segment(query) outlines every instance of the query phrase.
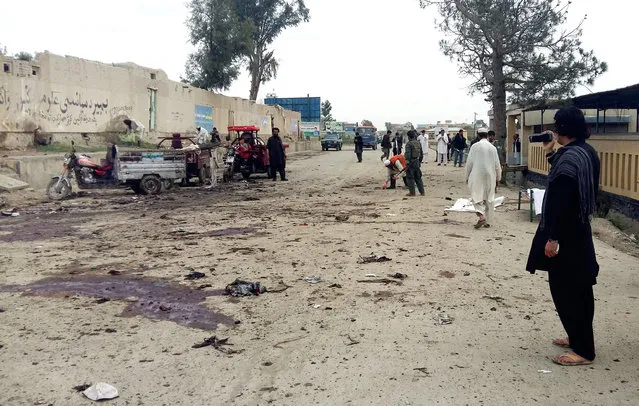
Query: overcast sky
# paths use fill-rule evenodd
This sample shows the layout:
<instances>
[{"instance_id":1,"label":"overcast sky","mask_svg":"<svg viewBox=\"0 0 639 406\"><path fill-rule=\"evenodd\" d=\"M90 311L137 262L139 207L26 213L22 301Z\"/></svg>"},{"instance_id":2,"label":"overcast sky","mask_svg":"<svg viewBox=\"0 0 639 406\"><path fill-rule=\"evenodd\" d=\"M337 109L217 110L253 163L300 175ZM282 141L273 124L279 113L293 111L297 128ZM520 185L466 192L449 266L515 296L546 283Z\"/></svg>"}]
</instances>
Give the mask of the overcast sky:
<instances>
[{"instance_id":1,"label":"overcast sky","mask_svg":"<svg viewBox=\"0 0 639 406\"><path fill-rule=\"evenodd\" d=\"M474 111L485 120L489 106L481 96L469 96L466 89L470 79L459 78L456 66L440 53L438 43L443 35L434 28L435 9L420 9L416 0L306 0L311 12L311 21L284 32L274 45L280 64L279 78L261 87L259 98L274 90L279 97L318 96L333 103L333 117L341 121L359 121L370 118L379 128L386 122L432 123L439 120L472 121ZM37 52L47 50L54 53L107 62L131 62L166 71L170 78L178 81L184 70L184 61L191 50L184 23L188 15L183 0L32 0L3 2L0 42L11 53L22 51ZM636 17L639 12L639 3L632 0L579 0L572 3L571 16L573 23L588 13L583 36L584 46L595 50L597 56L609 63L609 71L596 82L593 91L602 91L639 83L639 55L636 51ZM224 94L247 98L249 91L248 75L244 75ZM589 93L583 87L578 94Z\"/></svg>"}]
</instances>

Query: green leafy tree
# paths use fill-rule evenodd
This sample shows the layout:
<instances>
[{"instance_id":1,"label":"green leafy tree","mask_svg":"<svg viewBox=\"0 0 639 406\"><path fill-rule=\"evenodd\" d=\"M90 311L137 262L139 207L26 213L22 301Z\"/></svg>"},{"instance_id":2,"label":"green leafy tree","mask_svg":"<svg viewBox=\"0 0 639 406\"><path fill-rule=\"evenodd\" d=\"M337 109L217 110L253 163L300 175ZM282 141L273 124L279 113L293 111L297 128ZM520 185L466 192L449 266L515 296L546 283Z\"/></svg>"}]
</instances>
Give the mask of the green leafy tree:
<instances>
[{"instance_id":1,"label":"green leafy tree","mask_svg":"<svg viewBox=\"0 0 639 406\"><path fill-rule=\"evenodd\" d=\"M419 0L421 7L434 6L442 18L436 23L446 38L439 43L444 54L457 62L461 74L475 79L470 87L471 93L482 92L492 104L495 123L495 131L498 137L506 136L506 101L527 105L565 98L574 95L576 86L593 84L595 78L607 70L607 65L596 58L593 52L584 49L580 40L582 32L581 27L586 17L573 29L564 29L570 2L559 0Z\"/></svg>"},{"instance_id":2,"label":"green leafy tree","mask_svg":"<svg viewBox=\"0 0 639 406\"><path fill-rule=\"evenodd\" d=\"M249 24L251 33L248 50L246 54L247 68L251 78L250 93L249 100L256 100L259 92L260 85L276 77L279 66L279 63L275 57L273 49L269 49L277 37L287 28L296 26L309 20L309 10L306 6L304 0L236 0L236 11L240 21Z\"/></svg>"},{"instance_id":3,"label":"green leafy tree","mask_svg":"<svg viewBox=\"0 0 639 406\"><path fill-rule=\"evenodd\" d=\"M321 104L321 112L322 120L325 122L329 122L334 121L333 117L332 116L332 107L331 102L327 100Z\"/></svg>"},{"instance_id":4,"label":"green leafy tree","mask_svg":"<svg viewBox=\"0 0 639 406\"><path fill-rule=\"evenodd\" d=\"M186 65L186 75L182 80L197 87L209 90L226 90L239 75L243 58L247 51L250 32L248 26L240 22L235 9L235 0L190 0L187 4L190 14L186 24L189 30L189 42L196 47L195 52L189 55Z\"/></svg>"},{"instance_id":5,"label":"green leafy tree","mask_svg":"<svg viewBox=\"0 0 639 406\"><path fill-rule=\"evenodd\" d=\"M31 62L34 58L34 56L30 53L23 51L14 55L14 58L23 61Z\"/></svg>"}]
</instances>

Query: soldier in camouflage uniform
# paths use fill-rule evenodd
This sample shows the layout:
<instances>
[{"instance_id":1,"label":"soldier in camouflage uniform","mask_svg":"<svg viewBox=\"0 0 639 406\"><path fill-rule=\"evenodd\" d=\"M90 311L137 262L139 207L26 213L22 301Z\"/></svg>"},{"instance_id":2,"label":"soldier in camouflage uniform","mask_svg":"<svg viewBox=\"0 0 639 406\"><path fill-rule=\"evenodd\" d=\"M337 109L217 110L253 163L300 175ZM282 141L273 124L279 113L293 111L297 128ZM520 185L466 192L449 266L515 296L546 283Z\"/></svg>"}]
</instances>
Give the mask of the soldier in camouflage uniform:
<instances>
[{"instance_id":1,"label":"soldier in camouflage uniform","mask_svg":"<svg viewBox=\"0 0 639 406\"><path fill-rule=\"evenodd\" d=\"M415 196L415 185L423 197L425 192L422 180L422 174L420 166L420 162L423 158L423 152L420 143L417 139L417 133L413 130L408 132L409 141L406 145L404 154L407 164L406 175L407 183L408 181L409 192L408 196Z\"/></svg>"}]
</instances>

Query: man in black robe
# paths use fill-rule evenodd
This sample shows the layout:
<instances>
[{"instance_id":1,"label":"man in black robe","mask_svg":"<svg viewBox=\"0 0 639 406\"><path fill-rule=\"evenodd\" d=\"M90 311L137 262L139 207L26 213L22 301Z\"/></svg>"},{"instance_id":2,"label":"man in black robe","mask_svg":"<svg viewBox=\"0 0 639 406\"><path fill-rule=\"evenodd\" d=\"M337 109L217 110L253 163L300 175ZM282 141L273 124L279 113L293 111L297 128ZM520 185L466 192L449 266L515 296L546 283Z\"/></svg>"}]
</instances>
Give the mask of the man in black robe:
<instances>
[{"instance_id":1,"label":"man in black robe","mask_svg":"<svg viewBox=\"0 0 639 406\"><path fill-rule=\"evenodd\" d=\"M284 145L279 135L279 129L275 127L272 130L272 135L267 142L267 147L269 154L271 180L276 181L276 175L279 171L281 181L287 181L285 170L286 157Z\"/></svg>"},{"instance_id":2,"label":"man in black robe","mask_svg":"<svg viewBox=\"0 0 639 406\"><path fill-rule=\"evenodd\" d=\"M552 359L555 363L568 366L590 364L595 358L594 336L593 331L594 303L593 289L599 269L594 248L590 219L596 207L600 170L600 163L597 153L586 141L589 135L583 112L574 106L558 110L555 116L556 133L552 142L543 143L551 166L543 207L542 218L533 241L526 269L533 274L537 270L548 271L551 294L561 321L569 337L552 340L553 344L573 350ZM554 152L555 141L563 147Z\"/></svg>"},{"instance_id":3,"label":"man in black robe","mask_svg":"<svg viewBox=\"0 0 639 406\"><path fill-rule=\"evenodd\" d=\"M359 163L363 162L362 161L363 147L364 149L363 143L363 139L359 132L356 132L356 134L354 138L355 152L356 155Z\"/></svg>"}]
</instances>

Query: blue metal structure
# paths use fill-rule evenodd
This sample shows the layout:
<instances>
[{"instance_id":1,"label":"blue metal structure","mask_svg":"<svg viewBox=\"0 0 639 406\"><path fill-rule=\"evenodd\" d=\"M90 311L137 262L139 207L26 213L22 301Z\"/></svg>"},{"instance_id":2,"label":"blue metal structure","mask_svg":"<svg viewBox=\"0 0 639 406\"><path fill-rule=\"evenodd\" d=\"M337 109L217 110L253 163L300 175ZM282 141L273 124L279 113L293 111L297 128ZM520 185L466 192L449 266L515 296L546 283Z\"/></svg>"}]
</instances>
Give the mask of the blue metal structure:
<instances>
[{"instance_id":1,"label":"blue metal structure","mask_svg":"<svg viewBox=\"0 0 639 406\"><path fill-rule=\"evenodd\" d=\"M267 105L278 105L285 109L295 111L301 113L301 122L321 122L321 97L299 97L297 98L267 98L263 101Z\"/></svg>"}]
</instances>

